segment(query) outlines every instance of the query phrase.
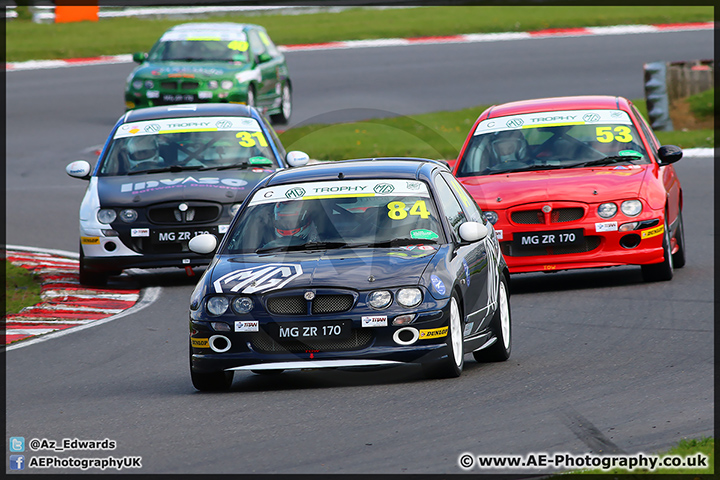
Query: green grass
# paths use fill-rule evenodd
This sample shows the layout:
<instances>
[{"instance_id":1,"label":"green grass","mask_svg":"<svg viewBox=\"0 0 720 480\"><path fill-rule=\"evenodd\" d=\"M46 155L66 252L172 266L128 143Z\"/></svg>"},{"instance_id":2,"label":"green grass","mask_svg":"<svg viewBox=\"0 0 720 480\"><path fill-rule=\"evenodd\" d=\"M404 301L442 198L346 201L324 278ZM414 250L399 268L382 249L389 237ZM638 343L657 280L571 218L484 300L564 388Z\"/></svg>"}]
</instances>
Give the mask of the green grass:
<instances>
[{"instance_id":1,"label":"green grass","mask_svg":"<svg viewBox=\"0 0 720 480\"><path fill-rule=\"evenodd\" d=\"M610 470L584 470L580 472L567 472L571 474L579 473L586 474L602 474L607 475L618 474L623 475L623 480L631 480L643 478L648 478L647 474L658 475L663 475L663 480L674 480L683 475L693 475L692 480L709 480L716 477L714 475L714 438L710 437L706 437L701 439L683 439L677 445L666 452L658 454L659 458L668 455L694 458L696 454L701 453L708 457L708 468L693 468L677 469L663 468L657 469L652 472L646 469L639 469L629 470L618 468ZM562 476L551 477L559 479L563 477Z\"/></svg>"},{"instance_id":2,"label":"green grass","mask_svg":"<svg viewBox=\"0 0 720 480\"><path fill-rule=\"evenodd\" d=\"M6 288L5 313L10 314L18 313L23 307L34 305L41 302L40 294L41 292L41 284L38 278L26 269L14 265L7 261L5 261Z\"/></svg>"},{"instance_id":3,"label":"green grass","mask_svg":"<svg viewBox=\"0 0 720 480\"><path fill-rule=\"evenodd\" d=\"M516 31L529 31L542 29L625 24L642 24L713 21L713 6L574 6L436 6L395 9L352 9L334 13L248 16L234 15L191 19L167 18L154 19L132 18L105 18L98 21L56 24L38 24L18 19L6 22L6 60L12 62L39 59L69 58L124 54L140 51L147 51L166 29L174 25L187 22L226 21L256 23L265 26L273 40L280 45L325 42L329 41Z\"/></svg>"},{"instance_id":4,"label":"green grass","mask_svg":"<svg viewBox=\"0 0 720 480\"><path fill-rule=\"evenodd\" d=\"M690 109L695 116L699 119L703 119L708 118L714 115L714 88L692 96L687 99L690 106Z\"/></svg>"},{"instance_id":5,"label":"green grass","mask_svg":"<svg viewBox=\"0 0 720 480\"><path fill-rule=\"evenodd\" d=\"M330 125L322 124L309 125L290 129L280 134L284 146L289 150L301 150L306 152L313 158L320 160L333 160L385 156L412 156L439 159L452 159L456 158L474 121L488 106L479 106L452 112L442 112ZM714 147L714 130L709 130L656 132L660 143L677 145L683 148ZM644 99L633 100L641 113L646 116L646 108ZM713 103L715 97L709 97Z\"/></svg>"}]
</instances>

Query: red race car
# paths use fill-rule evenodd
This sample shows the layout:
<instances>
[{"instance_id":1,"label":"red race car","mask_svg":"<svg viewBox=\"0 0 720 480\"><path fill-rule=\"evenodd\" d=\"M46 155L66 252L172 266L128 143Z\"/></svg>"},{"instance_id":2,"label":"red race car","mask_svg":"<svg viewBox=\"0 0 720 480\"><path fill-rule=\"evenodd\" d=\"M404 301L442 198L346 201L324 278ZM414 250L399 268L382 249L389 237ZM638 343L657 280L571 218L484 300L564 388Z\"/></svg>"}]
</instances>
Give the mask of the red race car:
<instances>
[{"instance_id":1,"label":"red race car","mask_svg":"<svg viewBox=\"0 0 720 480\"><path fill-rule=\"evenodd\" d=\"M671 280L674 270L685 265L685 247L682 214L682 191L679 179L672 164L682 158L682 149L671 145L661 146L648 124L628 99L611 96L574 96L518 101L490 107L480 115L469 134L452 171L472 195L494 226L510 273L549 271L640 264L645 281Z\"/></svg>"}]
</instances>

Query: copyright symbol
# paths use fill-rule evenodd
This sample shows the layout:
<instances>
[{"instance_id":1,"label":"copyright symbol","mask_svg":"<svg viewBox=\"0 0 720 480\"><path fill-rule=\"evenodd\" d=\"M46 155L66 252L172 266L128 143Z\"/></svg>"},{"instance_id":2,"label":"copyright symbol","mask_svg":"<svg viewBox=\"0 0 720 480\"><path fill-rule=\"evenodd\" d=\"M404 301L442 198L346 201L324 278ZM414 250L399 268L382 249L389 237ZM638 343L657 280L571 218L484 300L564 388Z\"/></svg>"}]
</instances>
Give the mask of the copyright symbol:
<instances>
[{"instance_id":1,"label":"copyright symbol","mask_svg":"<svg viewBox=\"0 0 720 480\"><path fill-rule=\"evenodd\" d=\"M37 439L32 439L29 444L30 448L34 451L39 449L40 447L40 441Z\"/></svg>"},{"instance_id":2,"label":"copyright symbol","mask_svg":"<svg viewBox=\"0 0 720 480\"><path fill-rule=\"evenodd\" d=\"M474 464L474 459L472 455L470 454L462 454L459 458L459 463L461 467L467 469L471 468Z\"/></svg>"}]
</instances>

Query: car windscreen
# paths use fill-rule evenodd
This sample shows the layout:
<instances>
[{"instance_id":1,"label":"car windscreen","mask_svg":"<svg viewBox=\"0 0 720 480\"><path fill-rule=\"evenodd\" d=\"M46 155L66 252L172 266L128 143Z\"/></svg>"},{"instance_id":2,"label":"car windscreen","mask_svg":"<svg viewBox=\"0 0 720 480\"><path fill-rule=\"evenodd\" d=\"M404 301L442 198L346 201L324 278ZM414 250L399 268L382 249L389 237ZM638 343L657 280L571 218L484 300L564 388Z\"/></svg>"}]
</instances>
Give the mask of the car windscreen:
<instances>
[{"instance_id":1,"label":"car windscreen","mask_svg":"<svg viewBox=\"0 0 720 480\"><path fill-rule=\"evenodd\" d=\"M98 170L98 176L130 175L158 171L204 170L260 167L276 169L278 162L268 140L256 119L244 117L189 117L185 118L161 119L127 123L119 126Z\"/></svg>"},{"instance_id":2,"label":"car windscreen","mask_svg":"<svg viewBox=\"0 0 720 480\"><path fill-rule=\"evenodd\" d=\"M257 191L242 211L233 228L228 234L228 240L222 253L233 254L258 253L336 248L371 247L376 248L445 243L445 237L434 202L425 183L418 181L388 179L384 180L360 180L305 183L267 187Z\"/></svg>"},{"instance_id":3,"label":"car windscreen","mask_svg":"<svg viewBox=\"0 0 720 480\"><path fill-rule=\"evenodd\" d=\"M171 31L164 34L162 38L154 45L148 55L148 61L202 61L247 63L249 46L246 35L242 32L222 32L214 33L206 31L191 31L175 32Z\"/></svg>"},{"instance_id":4,"label":"car windscreen","mask_svg":"<svg viewBox=\"0 0 720 480\"><path fill-rule=\"evenodd\" d=\"M578 110L534 113L487 119L479 123L460 161L457 176L462 177L523 171L542 170L625 164L646 164L650 162L649 158L636 129L627 113L620 110Z\"/></svg>"}]
</instances>

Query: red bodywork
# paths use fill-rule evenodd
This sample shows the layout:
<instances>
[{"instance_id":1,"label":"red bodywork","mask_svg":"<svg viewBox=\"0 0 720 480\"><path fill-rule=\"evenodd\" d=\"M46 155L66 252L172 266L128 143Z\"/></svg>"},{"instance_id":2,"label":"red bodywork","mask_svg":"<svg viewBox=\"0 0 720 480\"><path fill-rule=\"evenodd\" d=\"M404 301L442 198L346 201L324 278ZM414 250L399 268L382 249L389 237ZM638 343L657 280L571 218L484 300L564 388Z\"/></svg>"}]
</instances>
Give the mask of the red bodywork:
<instances>
[{"instance_id":1,"label":"red bodywork","mask_svg":"<svg viewBox=\"0 0 720 480\"><path fill-rule=\"evenodd\" d=\"M646 135L643 129L653 132L629 100L620 97L608 96L576 96L519 101L491 107L482 113L473 126L453 167L456 177L466 150L480 122L487 119L530 113L576 110L623 110L629 115L651 160L649 164L620 167L614 165L457 177L483 210L497 213L498 219L494 226L511 273L545 271L626 265L643 265L660 263L664 260L663 233L667 214L673 254L678 248L675 235L682 206L682 194L679 180L672 165L660 165L656 152L660 146L653 134ZM513 240L515 234L538 232L550 233L582 229L584 243L580 245L557 247L532 245L521 248ZM621 201L639 199L643 207L640 215L630 218L619 211L612 219L603 219L598 214L598 206L606 201L621 205ZM657 225L632 231L601 231L604 223L615 222L620 224L658 220ZM621 239L630 234L639 235L639 243L631 248L621 245Z\"/></svg>"}]
</instances>

